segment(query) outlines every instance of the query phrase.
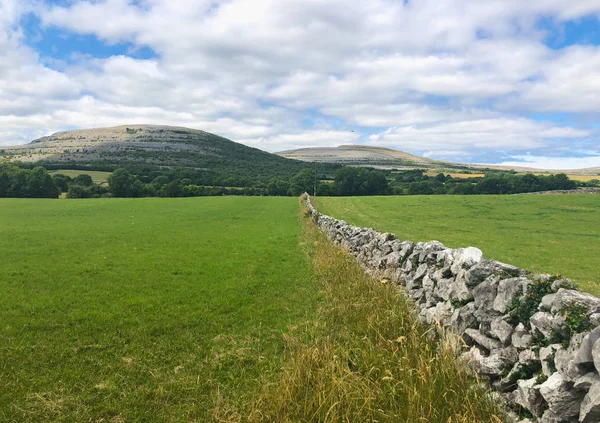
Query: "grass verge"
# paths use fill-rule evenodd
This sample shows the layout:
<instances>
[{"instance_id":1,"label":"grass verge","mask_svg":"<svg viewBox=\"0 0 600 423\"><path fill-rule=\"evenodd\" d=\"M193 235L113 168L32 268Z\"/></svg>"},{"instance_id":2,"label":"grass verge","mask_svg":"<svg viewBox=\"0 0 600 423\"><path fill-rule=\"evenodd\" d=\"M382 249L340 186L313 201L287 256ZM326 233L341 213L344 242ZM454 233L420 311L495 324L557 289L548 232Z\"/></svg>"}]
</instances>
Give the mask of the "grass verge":
<instances>
[{"instance_id":1,"label":"grass verge","mask_svg":"<svg viewBox=\"0 0 600 423\"><path fill-rule=\"evenodd\" d=\"M432 332L417 321L411 305L395 287L378 283L366 275L352 257L332 245L309 218L303 219L305 247L314 264L316 278L322 290L323 300L317 320L296 328L285 335L289 357L278 382L266 386L250 417L250 422L470 422L501 422L500 413L481 390L474 388L476 384L466 369L459 364L450 345L438 342Z\"/></svg>"}]
</instances>

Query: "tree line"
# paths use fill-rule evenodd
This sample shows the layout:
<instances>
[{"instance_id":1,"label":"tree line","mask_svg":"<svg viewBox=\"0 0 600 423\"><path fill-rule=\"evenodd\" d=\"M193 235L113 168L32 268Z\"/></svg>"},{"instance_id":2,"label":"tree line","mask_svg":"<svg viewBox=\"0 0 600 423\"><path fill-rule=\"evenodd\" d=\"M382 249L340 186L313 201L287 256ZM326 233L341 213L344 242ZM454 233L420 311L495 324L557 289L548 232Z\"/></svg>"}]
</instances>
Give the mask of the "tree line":
<instances>
[{"instance_id":1,"label":"tree line","mask_svg":"<svg viewBox=\"0 0 600 423\"><path fill-rule=\"evenodd\" d=\"M276 177L262 183L250 186L206 185L198 183L197 170L179 169L161 169L150 172L147 168L138 175L125 168L117 169L110 175L106 184L95 184L89 175L82 174L74 178L59 173L51 174L43 167L25 168L7 164L0 164L0 197L43 198L56 198L64 192L67 198L132 197L186 197L232 195L269 196L297 196L305 192L322 196L408 195L444 195L511 194L532 192L575 189L579 186L598 186L600 182L594 181L583 183L570 180L566 174L547 175L517 174L510 172L489 172L484 177L456 178L440 173L435 176L429 176L423 170L387 171L358 167L340 167L331 173L331 167L318 170L305 168L288 178ZM232 184L241 181L228 181Z\"/></svg>"}]
</instances>

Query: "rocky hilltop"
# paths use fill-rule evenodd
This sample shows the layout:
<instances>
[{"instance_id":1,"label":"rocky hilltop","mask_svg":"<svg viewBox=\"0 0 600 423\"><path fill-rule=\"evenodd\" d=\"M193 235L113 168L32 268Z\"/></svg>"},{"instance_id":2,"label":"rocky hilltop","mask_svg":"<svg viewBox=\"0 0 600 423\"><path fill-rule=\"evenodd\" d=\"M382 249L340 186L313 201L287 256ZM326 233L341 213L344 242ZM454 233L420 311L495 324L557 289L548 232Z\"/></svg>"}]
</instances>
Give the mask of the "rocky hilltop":
<instances>
[{"instance_id":1,"label":"rocky hilltop","mask_svg":"<svg viewBox=\"0 0 600 423\"><path fill-rule=\"evenodd\" d=\"M343 145L338 147L329 147L306 148L284 151L277 154L283 157L312 162L335 163L353 165L376 166L413 166L427 167L436 166L438 167L452 165L451 163L444 162L410 154L402 151L379 147L359 145Z\"/></svg>"},{"instance_id":2,"label":"rocky hilltop","mask_svg":"<svg viewBox=\"0 0 600 423\"><path fill-rule=\"evenodd\" d=\"M33 141L29 144L4 148L0 149L0 155L13 161L55 163L80 163L84 164L97 163L111 164L130 163L186 167L200 167L211 158L240 158L270 160L282 160L279 157L232 141L204 131L179 127L150 125L131 125L106 128L77 130L60 132Z\"/></svg>"}]
</instances>

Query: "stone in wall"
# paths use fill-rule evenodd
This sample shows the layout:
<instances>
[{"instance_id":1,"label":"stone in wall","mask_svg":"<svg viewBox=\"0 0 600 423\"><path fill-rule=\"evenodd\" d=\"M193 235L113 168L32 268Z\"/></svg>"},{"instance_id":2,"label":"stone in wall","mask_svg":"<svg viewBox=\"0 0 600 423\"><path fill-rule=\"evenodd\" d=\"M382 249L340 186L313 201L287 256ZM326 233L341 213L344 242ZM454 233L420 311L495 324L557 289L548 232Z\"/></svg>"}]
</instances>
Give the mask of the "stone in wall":
<instances>
[{"instance_id":1,"label":"stone in wall","mask_svg":"<svg viewBox=\"0 0 600 423\"><path fill-rule=\"evenodd\" d=\"M417 305L420 318L429 324L434 323L457 334L468 348L461 356L507 400L513 416L535 416L514 421L549 423L579 422L600 423L600 299L576 290L572 282L567 279L549 275L533 275L512 265L485 259L481 251L474 247L451 249L436 241L415 243L398 239L395 235L353 226L317 211L306 194L306 204L315 222L328 238L352 254L369 275L380 279L384 278L398 285Z\"/></svg>"}]
</instances>

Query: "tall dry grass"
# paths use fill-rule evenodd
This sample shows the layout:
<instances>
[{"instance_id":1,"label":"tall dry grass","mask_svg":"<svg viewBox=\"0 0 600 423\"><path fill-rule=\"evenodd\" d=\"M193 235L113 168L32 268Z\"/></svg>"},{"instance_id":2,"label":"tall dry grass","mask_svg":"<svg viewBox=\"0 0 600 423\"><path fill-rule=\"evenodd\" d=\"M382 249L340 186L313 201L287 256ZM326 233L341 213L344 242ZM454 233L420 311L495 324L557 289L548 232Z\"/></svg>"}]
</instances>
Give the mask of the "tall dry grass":
<instances>
[{"instance_id":1,"label":"tall dry grass","mask_svg":"<svg viewBox=\"0 0 600 423\"><path fill-rule=\"evenodd\" d=\"M305 247L314 262L315 274L322 287L323 301L317 320L291 331L286 337L289 357L278 381L265 387L249 418L250 422L440 422L447 423L502 422L502 415L469 374L457 361L452 347L439 341L437 337L417 321L411 305L395 287L376 282L365 274L352 257L331 244L308 217L303 216Z\"/></svg>"}]
</instances>

